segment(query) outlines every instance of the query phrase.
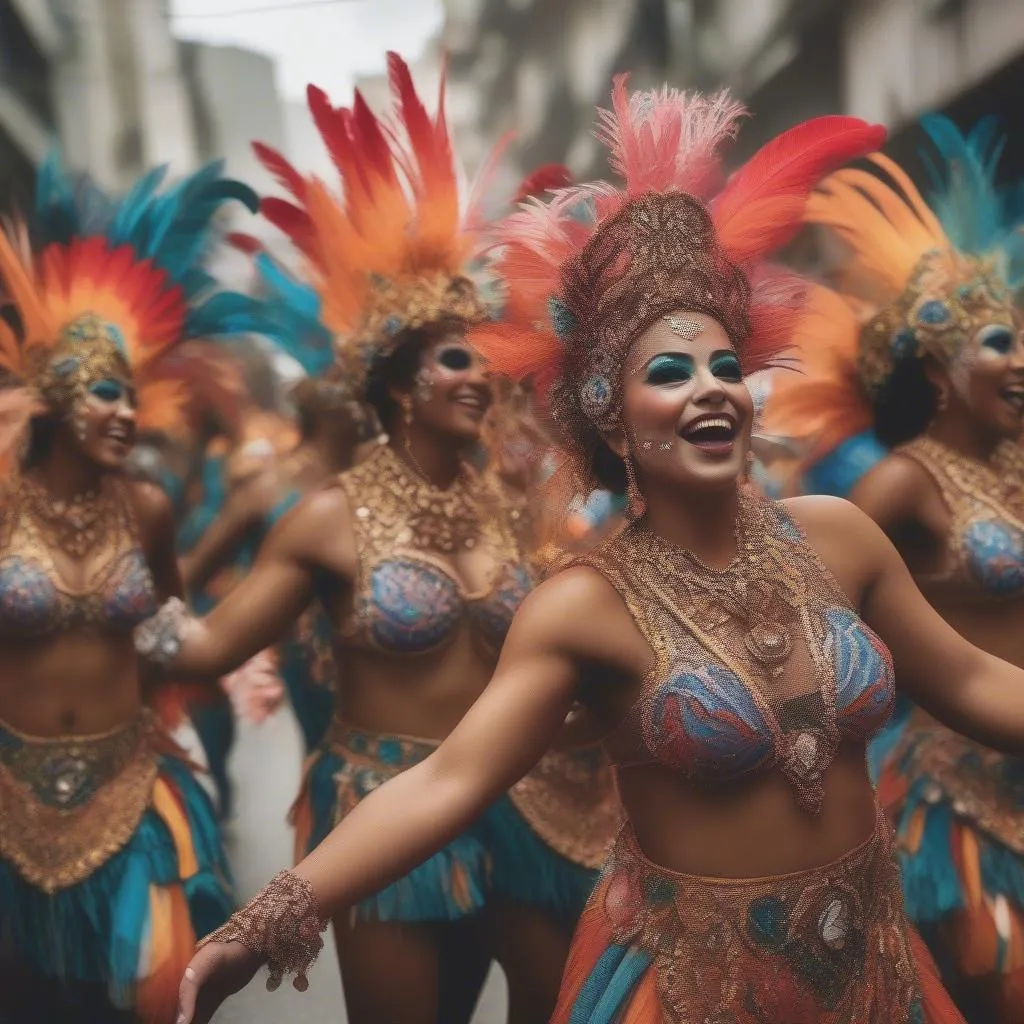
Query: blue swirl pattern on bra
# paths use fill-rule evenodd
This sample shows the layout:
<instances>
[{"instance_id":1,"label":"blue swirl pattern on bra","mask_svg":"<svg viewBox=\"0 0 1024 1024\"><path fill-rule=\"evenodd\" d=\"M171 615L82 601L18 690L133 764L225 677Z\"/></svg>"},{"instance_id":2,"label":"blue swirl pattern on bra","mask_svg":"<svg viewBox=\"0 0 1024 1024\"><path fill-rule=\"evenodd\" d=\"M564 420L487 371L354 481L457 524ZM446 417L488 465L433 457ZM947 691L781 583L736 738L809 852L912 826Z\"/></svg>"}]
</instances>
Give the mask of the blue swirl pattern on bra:
<instances>
[{"instance_id":1,"label":"blue swirl pattern on bra","mask_svg":"<svg viewBox=\"0 0 1024 1024\"><path fill-rule=\"evenodd\" d=\"M423 562L407 558L399 558L380 563L371 571L367 599L367 611L371 621L370 632L374 643L385 649L401 653L422 653L438 646L457 628L463 609L459 586L447 574Z\"/></svg>"},{"instance_id":2,"label":"blue swirl pattern on bra","mask_svg":"<svg viewBox=\"0 0 1024 1024\"><path fill-rule=\"evenodd\" d=\"M1016 528L995 520L978 520L971 521L961 535L961 539L968 568L975 580L989 592L1002 596L1024 592L1024 534Z\"/></svg>"},{"instance_id":3,"label":"blue swirl pattern on bra","mask_svg":"<svg viewBox=\"0 0 1024 1024\"><path fill-rule=\"evenodd\" d=\"M727 779L773 765L775 757L772 728L747 685L729 668L711 661L698 665L687 663L653 690L643 720L644 743L654 759L693 777ZM836 679L837 723L841 735L864 740L874 734L888 717L894 696L894 675L891 657L883 642L850 610L837 607L825 610L826 638Z\"/></svg>"}]
</instances>

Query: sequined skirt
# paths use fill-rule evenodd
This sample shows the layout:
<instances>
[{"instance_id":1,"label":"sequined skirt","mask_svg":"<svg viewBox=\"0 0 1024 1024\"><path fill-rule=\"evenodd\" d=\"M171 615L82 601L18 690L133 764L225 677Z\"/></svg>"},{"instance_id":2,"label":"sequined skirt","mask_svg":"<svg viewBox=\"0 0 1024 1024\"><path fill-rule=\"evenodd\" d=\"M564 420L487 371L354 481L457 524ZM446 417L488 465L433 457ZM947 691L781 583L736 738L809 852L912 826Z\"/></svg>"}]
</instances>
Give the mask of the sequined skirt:
<instances>
[{"instance_id":1,"label":"sequined skirt","mask_svg":"<svg viewBox=\"0 0 1024 1024\"><path fill-rule=\"evenodd\" d=\"M950 979L985 979L999 1005L998 1021L1024 1022L1024 761L985 748L949 730L915 707L885 745L875 748L879 796L895 826L907 914L929 944L944 976Z\"/></svg>"},{"instance_id":2,"label":"sequined skirt","mask_svg":"<svg viewBox=\"0 0 1024 1024\"><path fill-rule=\"evenodd\" d=\"M477 913L496 897L540 907L570 925L576 921L596 880L598 872L563 855L534 830L509 797L502 797L462 834L399 881L359 904L354 912L359 920L436 921L455 920ZM307 762L302 788L289 817L296 830L296 860L305 855L374 788L432 754L438 742L405 736L384 735L357 729L335 719L321 747ZM549 816L556 805L552 802L545 807ZM571 829L572 822L565 822L563 829Z\"/></svg>"},{"instance_id":3,"label":"sequined skirt","mask_svg":"<svg viewBox=\"0 0 1024 1024\"><path fill-rule=\"evenodd\" d=\"M576 932L553 1024L692 1024L900 1024L962 1020L935 979L934 967L904 919L890 829L880 817L871 839L829 865L779 876L742 880L705 878L668 871L645 859L629 827L621 832Z\"/></svg>"},{"instance_id":4,"label":"sequined skirt","mask_svg":"<svg viewBox=\"0 0 1024 1024\"><path fill-rule=\"evenodd\" d=\"M0 957L39 977L103 987L114 1006L129 1010L147 1024L173 1020L177 984L197 939L224 921L231 910L230 881L211 804L181 753L146 714L126 726L100 736L48 739L26 736L0 723Z\"/></svg>"}]
</instances>

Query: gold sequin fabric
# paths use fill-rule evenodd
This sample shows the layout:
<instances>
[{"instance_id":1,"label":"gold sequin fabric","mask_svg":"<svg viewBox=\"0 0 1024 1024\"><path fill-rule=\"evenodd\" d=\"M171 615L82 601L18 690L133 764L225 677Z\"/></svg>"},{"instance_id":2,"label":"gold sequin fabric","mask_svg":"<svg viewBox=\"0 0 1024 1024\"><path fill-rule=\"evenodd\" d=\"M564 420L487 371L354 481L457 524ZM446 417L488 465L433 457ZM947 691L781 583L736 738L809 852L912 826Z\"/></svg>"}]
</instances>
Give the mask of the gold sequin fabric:
<instances>
[{"instance_id":1,"label":"gold sequin fabric","mask_svg":"<svg viewBox=\"0 0 1024 1024\"><path fill-rule=\"evenodd\" d=\"M945 565L936 573L918 576L919 584L953 586L958 597L989 598L1014 597L1024 594L1024 453L1018 444L1008 441L1001 443L988 463L962 455L930 437L923 435L897 449L898 453L912 459L924 468L936 485L951 516L952 524L945 541Z\"/></svg>"},{"instance_id":2,"label":"gold sequin fabric","mask_svg":"<svg viewBox=\"0 0 1024 1024\"><path fill-rule=\"evenodd\" d=\"M882 392L900 361L933 356L946 366L959 356L964 347L979 329L989 324L1004 324L1013 329L1015 318L1011 292L995 267L984 260L947 250L934 250L921 257L906 287L898 299L876 315L863 327L860 338L859 371L861 379L869 394L877 395Z\"/></svg>"},{"instance_id":3,"label":"gold sequin fabric","mask_svg":"<svg viewBox=\"0 0 1024 1024\"><path fill-rule=\"evenodd\" d=\"M596 869L603 864L610 844L622 821L622 813L611 769L602 747L587 747L579 749L549 752L534 769L508 791L511 801L536 834L550 847L562 856L580 866Z\"/></svg>"},{"instance_id":4,"label":"gold sequin fabric","mask_svg":"<svg viewBox=\"0 0 1024 1024\"><path fill-rule=\"evenodd\" d=\"M467 466L449 490L434 488L403 463L389 446L381 446L365 461L339 478L339 484L348 495L359 561L352 615L340 631L344 641L363 642L399 655L421 653L443 645L467 616L490 647L500 647L517 605L533 585L523 557L522 517L515 505ZM482 549L490 554L493 567L488 585L478 593L467 593L449 561L456 553Z\"/></svg>"},{"instance_id":5,"label":"gold sequin fabric","mask_svg":"<svg viewBox=\"0 0 1024 1024\"><path fill-rule=\"evenodd\" d=\"M694 779L727 780L752 772L778 769L792 786L798 806L810 813L820 812L824 777L842 736L864 743L888 716L895 691L891 658L882 641L858 618L841 589L783 507L741 487L735 557L723 570L709 568L683 549L653 535L639 522L577 560L596 569L615 587L656 659L631 714L609 738L614 761L621 765L659 762Z\"/></svg>"},{"instance_id":6,"label":"gold sequin fabric","mask_svg":"<svg viewBox=\"0 0 1024 1024\"><path fill-rule=\"evenodd\" d=\"M829 865L766 878L744 879L709 878L672 872L648 861L628 827L620 834L591 902L610 928L612 942L640 949L652 957L664 1024L767 1022L779 1024L915 1024L923 1020L916 965L907 933L890 828L879 814L874 834L868 841Z\"/></svg>"},{"instance_id":7,"label":"gold sequin fabric","mask_svg":"<svg viewBox=\"0 0 1024 1024\"><path fill-rule=\"evenodd\" d=\"M10 862L29 883L50 894L85 880L130 840L149 804L157 774L157 728L151 717L145 714L128 726L102 735L48 739L27 736L0 722L0 857Z\"/></svg>"}]
</instances>

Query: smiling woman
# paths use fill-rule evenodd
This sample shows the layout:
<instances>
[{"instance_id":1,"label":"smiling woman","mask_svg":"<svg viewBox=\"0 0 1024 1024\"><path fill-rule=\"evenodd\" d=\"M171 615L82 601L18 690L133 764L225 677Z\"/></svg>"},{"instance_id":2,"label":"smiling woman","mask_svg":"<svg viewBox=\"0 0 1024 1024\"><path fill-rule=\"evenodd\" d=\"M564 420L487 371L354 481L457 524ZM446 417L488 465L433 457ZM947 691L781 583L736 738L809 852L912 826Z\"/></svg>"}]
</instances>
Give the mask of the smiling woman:
<instances>
[{"instance_id":1,"label":"smiling woman","mask_svg":"<svg viewBox=\"0 0 1024 1024\"><path fill-rule=\"evenodd\" d=\"M849 496L891 536L935 610L977 646L1024 668L1024 452L1024 341L1013 293L1024 283L1024 214L993 182L1000 144L993 121L984 121L966 137L943 117L924 121L940 166L928 204L897 165L876 156L877 175L845 170L826 182L808 206L808 218L836 232L852 249L849 297L818 289L807 317L813 328L800 332L804 373L779 384L767 409L772 430L805 441L807 474L854 482ZM936 952L952 988L973 1021L1024 1023L1024 811L1021 764L956 735L920 708L906 709L874 750L879 789L899 829L908 911Z\"/></svg>"},{"instance_id":2,"label":"smiling woman","mask_svg":"<svg viewBox=\"0 0 1024 1024\"><path fill-rule=\"evenodd\" d=\"M211 166L159 195L163 171L153 171L122 201L103 196L88 182L73 184L52 160L41 169L33 238L46 244L33 254L26 225L17 223L0 236L0 278L3 284L0 355L8 386L0 395L6 476L0 503L0 969L5 1020L127 1019L162 1024L173 1015L176 977L197 937L224 918L230 908L229 880L211 808L186 759L149 712L131 630L164 600L180 592L169 503L157 489L129 481L123 472L140 424L159 430L181 429L189 375L215 371L209 350L178 347L189 337L231 334L256 304L224 292L208 307L203 300L213 282L194 259L211 241L213 215L229 197L254 205L256 197Z\"/></svg>"}]
</instances>

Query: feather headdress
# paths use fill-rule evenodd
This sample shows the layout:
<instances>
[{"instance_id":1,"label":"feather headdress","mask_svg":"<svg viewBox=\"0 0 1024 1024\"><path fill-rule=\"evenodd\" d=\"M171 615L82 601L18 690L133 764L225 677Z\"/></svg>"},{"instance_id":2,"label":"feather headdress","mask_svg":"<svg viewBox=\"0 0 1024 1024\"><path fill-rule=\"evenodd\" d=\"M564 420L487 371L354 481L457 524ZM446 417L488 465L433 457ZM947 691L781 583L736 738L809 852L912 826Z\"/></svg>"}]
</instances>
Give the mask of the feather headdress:
<instances>
[{"instance_id":1,"label":"feather headdress","mask_svg":"<svg viewBox=\"0 0 1024 1024\"><path fill-rule=\"evenodd\" d=\"M879 458L885 451L870 434L874 402L890 399L901 378L898 371L928 354L946 364L958 359L978 329L990 323L1014 327L1012 292L1024 282L1024 184L1001 190L995 187L996 162L1003 146L988 118L965 137L948 119L934 114L921 122L935 148L929 159L932 188L927 203L903 169L880 153L871 158L879 174L847 169L832 175L807 202L806 220L829 227L852 251L837 292L820 286L810 293L804 320L795 334L795 353L805 372L778 383L768 408L767 423L773 431L806 442L804 469L856 436L864 439L853 454L845 449L843 458L860 457L865 445Z\"/></svg>"},{"instance_id":2,"label":"feather headdress","mask_svg":"<svg viewBox=\"0 0 1024 1024\"><path fill-rule=\"evenodd\" d=\"M359 387L377 355L387 352L401 331L450 320L470 325L486 319L490 311L470 273L480 248L478 203L475 196L464 202L444 110L444 81L442 76L437 113L431 117L415 89L408 66L397 54L388 53L388 70L394 105L391 118L378 119L357 90L352 108L335 108L321 90L311 84L307 93L310 111L339 175L340 195L334 194L320 178L303 176L279 152L255 142L255 154L289 194L290 199L266 198L261 204L262 213L288 236L305 260L311 287L320 302L315 316L334 340L338 356Z\"/></svg>"},{"instance_id":3,"label":"feather headdress","mask_svg":"<svg viewBox=\"0 0 1024 1024\"><path fill-rule=\"evenodd\" d=\"M166 168L149 171L123 199L114 200L86 180L75 186L52 156L40 170L31 236L25 222L9 221L0 232L0 301L5 315L0 319L0 370L5 378L0 442L5 448L22 435L30 416L48 409L64 415L88 383L107 372L130 376L138 391L141 429L169 429L181 426L191 400L190 387L203 367L211 400L231 401L238 395L232 375L211 356L210 347L196 342L189 349L178 345L188 340L213 338L249 330L259 321L256 304L245 296L224 292L214 294L215 282L201 265L216 234L216 214L226 201L236 199L255 211L256 195L240 183L223 178L221 163L211 164L160 194Z\"/></svg>"},{"instance_id":4,"label":"feather headdress","mask_svg":"<svg viewBox=\"0 0 1024 1024\"><path fill-rule=\"evenodd\" d=\"M725 93L705 96L668 89L628 94L626 75L614 81L611 110L599 112L597 131L620 183L594 183L557 190L549 202L529 202L502 224L495 240L501 251L495 264L508 292L505 323L479 328L473 338L498 371L516 378L531 377L556 422L577 474L584 476L602 434L617 426L621 403L620 368L632 339L662 316L680 308L714 315L731 335L749 372L771 365L785 349L801 302L802 282L766 263L768 255L792 238L800 228L808 194L822 177L854 158L879 148L885 130L848 117L825 117L799 125L768 144L726 181L721 153L736 134L744 108ZM576 479L572 493L589 491L590 481Z\"/></svg>"}]
</instances>

